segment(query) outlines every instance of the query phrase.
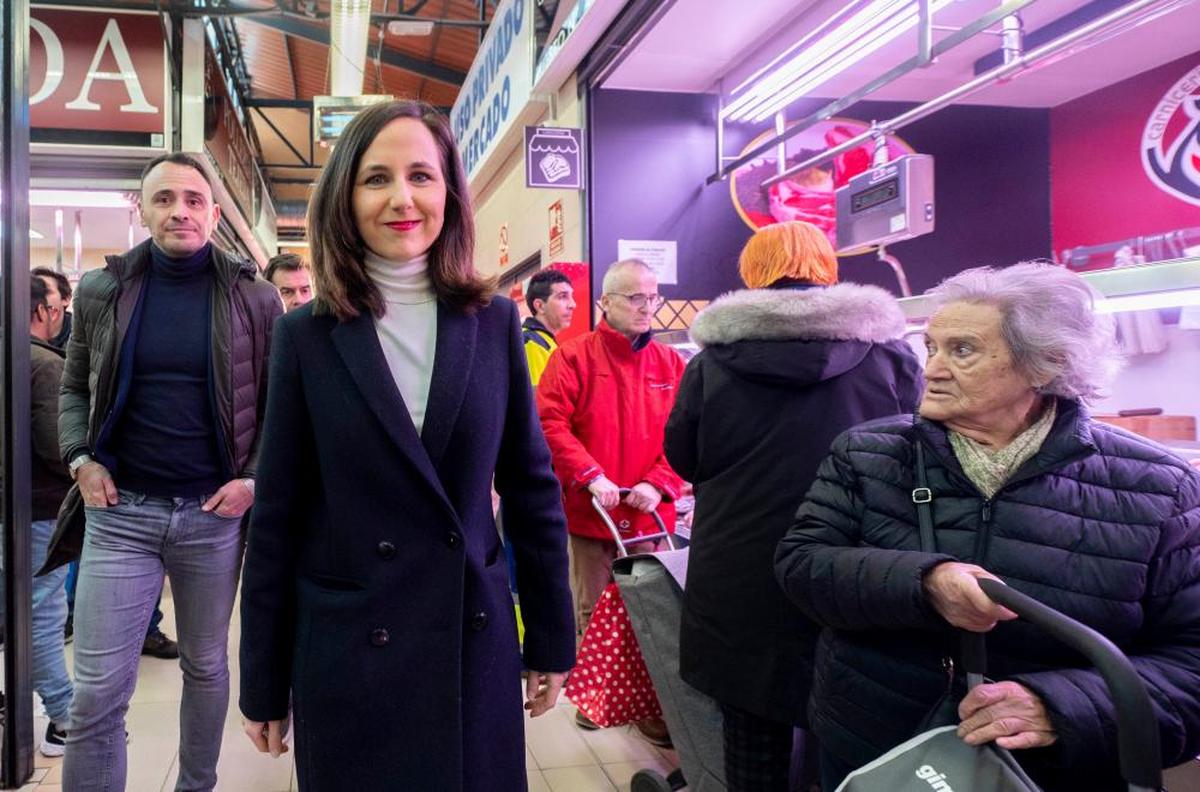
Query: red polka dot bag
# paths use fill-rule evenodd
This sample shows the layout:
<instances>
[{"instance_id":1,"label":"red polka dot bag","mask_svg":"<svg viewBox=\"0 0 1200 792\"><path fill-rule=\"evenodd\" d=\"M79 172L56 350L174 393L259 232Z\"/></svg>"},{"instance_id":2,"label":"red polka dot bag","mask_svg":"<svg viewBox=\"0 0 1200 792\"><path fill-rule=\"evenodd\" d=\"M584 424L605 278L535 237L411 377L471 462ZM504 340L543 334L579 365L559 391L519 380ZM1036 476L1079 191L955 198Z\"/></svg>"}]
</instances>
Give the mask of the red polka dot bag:
<instances>
[{"instance_id":1,"label":"red polka dot bag","mask_svg":"<svg viewBox=\"0 0 1200 792\"><path fill-rule=\"evenodd\" d=\"M575 668L571 673L566 688L566 695L588 718L601 727L619 726L650 718L662 718L662 712L617 585L610 582L596 604L580 645Z\"/></svg>"}]
</instances>

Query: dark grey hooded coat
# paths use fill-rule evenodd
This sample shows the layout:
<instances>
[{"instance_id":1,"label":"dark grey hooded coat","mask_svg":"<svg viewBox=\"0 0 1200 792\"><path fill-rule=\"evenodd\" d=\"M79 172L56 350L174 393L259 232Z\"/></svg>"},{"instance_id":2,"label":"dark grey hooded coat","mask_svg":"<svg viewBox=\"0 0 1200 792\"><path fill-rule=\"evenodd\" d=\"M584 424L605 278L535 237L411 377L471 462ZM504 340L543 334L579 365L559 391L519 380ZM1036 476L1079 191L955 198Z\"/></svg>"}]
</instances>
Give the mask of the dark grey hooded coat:
<instances>
[{"instance_id":1,"label":"dark grey hooded coat","mask_svg":"<svg viewBox=\"0 0 1200 792\"><path fill-rule=\"evenodd\" d=\"M773 556L832 441L841 431L864 420L913 410L921 390L921 372L914 353L901 339L905 320L894 298L877 287L843 284L827 288L747 290L721 297L696 317L691 337L705 348L688 365L665 435L666 454L673 468L696 486L696 509L681 632L682 678L719 701L780 723L803 725L816 627L786 600L773 575Z\"/></svg>"}]
</instances>

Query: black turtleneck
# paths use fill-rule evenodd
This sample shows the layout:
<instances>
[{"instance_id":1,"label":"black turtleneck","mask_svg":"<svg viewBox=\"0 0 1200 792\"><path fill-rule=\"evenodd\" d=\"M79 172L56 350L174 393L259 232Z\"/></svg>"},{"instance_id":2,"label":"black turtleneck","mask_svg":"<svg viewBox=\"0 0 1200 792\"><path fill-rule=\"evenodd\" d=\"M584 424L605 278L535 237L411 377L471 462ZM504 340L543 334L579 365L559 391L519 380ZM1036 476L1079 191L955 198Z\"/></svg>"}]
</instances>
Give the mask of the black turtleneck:
<instances>
[{"instance_id":1,"label":"black turtleneck","mask_svg":"<svg viewBox=\"0 0 1200 792\"><path fill-rule=\"evenodd\" d=\"M219 451L212 395L210 355L211 345L210 297L213 269L209 244L188 258L172 258L152 243L150 268L147 273L136 328L129 328L137 337L125 339L133 355L123 354L122 366L132 363L128 395L112 439L111 450L117 461L116 481L119 487L146 494L169 497L194 497L214 493L227 478Z\"/></svg>"}]
</instances>

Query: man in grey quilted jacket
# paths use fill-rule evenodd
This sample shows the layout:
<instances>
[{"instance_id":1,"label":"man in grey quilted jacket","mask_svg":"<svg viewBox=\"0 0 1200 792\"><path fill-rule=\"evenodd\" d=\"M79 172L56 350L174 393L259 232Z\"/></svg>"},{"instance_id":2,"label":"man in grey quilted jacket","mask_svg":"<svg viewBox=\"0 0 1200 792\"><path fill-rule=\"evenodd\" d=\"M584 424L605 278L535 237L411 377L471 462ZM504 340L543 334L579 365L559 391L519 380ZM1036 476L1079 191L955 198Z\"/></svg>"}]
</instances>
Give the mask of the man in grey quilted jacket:
<instances>
[{"instance_id":1,"label":"man in grey quilted jacket","mask_svg":"<svg viewBox=\"0 0 1200 792\"><path fill-rule=\"evenodd\" d=\"M197 160L178 152L152 161L143 173L139 212L152 238L83 277L76 293L74 330L68 346L60 396L59 443L75 484L63 505L47 569L82 553L75 619L75 691L67 734L64 785L71 790L124 789L126 772L125 721L147 625L166 572L171 579L183 681L177 790L213 790L229 691L228 628L240 570L242 519L253 503L258 431L266 393L266 361L272 325L283 309L275 288L257 276L256 266L214 247L209 240L221 216L205 169Z\"/></svg>"}]
</instances>

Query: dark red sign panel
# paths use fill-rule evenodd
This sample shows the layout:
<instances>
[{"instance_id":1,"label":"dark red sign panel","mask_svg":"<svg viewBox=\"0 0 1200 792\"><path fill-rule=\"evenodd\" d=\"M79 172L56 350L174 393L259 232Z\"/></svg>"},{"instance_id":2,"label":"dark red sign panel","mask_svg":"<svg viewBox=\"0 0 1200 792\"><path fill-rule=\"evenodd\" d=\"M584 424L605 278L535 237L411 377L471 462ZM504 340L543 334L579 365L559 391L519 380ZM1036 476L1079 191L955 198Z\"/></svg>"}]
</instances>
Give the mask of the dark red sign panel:
<instances>
[{"instance_id":1,"label":"dark red sign panel","mask_svg":"<svg viewBox=\"0 0 1200 792\"><path fill-rule=\"evenodd\" d=\"M30 13L29 87L32 142L81 143L97 145L166 146L165 131L171 102L166 89L164 32L157 14L34 7Z\"/></svg>"}]
</instances>

